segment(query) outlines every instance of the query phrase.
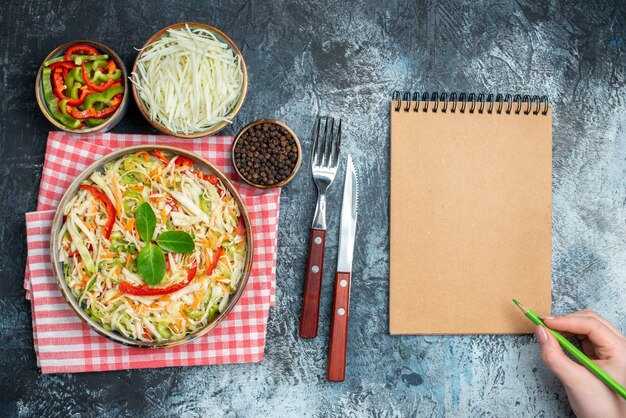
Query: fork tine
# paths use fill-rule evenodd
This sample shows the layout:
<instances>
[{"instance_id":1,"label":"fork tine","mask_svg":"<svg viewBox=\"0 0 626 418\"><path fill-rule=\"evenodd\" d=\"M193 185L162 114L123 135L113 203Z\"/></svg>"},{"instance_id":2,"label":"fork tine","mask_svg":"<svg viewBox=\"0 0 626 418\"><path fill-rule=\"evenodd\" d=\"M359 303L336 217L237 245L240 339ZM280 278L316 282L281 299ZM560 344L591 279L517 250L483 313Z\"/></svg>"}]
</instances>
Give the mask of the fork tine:
<instances>
[{"instance_id":1,"label":"fork tine","mask_svg":"<svg viewBox=\"0 0 626 418\"><path fill-rule=\"evenodd\" d=\"M315 166L317 162L316 161L318 156L318 152L317 151L320 133L320 131L321 117L317 117L316 125L314 129L315 134L314 141L312 146L311 155L311 166Z\"/></svg>"},{"instance_id":2,"label":"fork tine","mask_svg":"<svg viewBox=\"0 0 626 418\"><path fill-rule=\"evenodd\" d=\"M335 138L334 154L331 154L332 158L332 167L335 168L337 167L339 154L340 150L341 140L341 129L342 121L343 120L339 119L337 130L336 139Z\"/></svg>"},{"instance_id":3,"label":"fork tine","mask_svg":"<svg viewBox=\"0 0 626 418\"><path fill-rule=\"evenodd\" d=\"M329 119L330 119L327 115L325 118L325 122L323 135L323 139L320 145L319 150L318 165L323 167L324 165L325 167L325 157L326 157L325 153L326 143L328 139L328 129Z\"/></svg>"},{"instance_id":4,"label":"fork tine","mask_svg":"<svg viewBox=\"0 0 626 418\"><path fill-rule=\"evenodd\" d=\"M325 137L324 158L324 162L323 166L328 168L331 163L331 154L332 144L334 140L334 118L330 118L330 131L328 137Z\"/></svg>"},{"instance_id":5,"label":"fork tine","mask_svg":"<svg viewBox=\"0 0 626 418\"><path fill-rule=\"evenodd\" d=\"M328 158L327 167L332 168L334 160L334 152L336 148L336 131L335 120L333 120L333 127L330 144L328 151L327 149Z\"/></svg>"}]
</instances>

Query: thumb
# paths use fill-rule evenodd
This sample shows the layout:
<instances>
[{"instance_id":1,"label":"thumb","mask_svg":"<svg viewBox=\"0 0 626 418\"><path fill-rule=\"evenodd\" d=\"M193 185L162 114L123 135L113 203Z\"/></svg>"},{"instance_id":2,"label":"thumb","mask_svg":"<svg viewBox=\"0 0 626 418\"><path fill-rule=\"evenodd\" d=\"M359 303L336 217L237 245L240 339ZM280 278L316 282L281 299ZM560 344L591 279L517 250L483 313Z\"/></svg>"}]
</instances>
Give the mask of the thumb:
<instances>
[{"instance_id":1,"label":"thumb","mask_svg":"<svg viewBox=\"0 0 626 418\"><path fill-rule=\"evenodd\" d=\"M571 387L580 381L581 373L585 371L583 367L573 361L566 356L555 337L545 328L541 326L537 326L535 330L535 335L540 345L543 361L548 368L558 377L565 386Z\"/></svg>"}]
</instances>

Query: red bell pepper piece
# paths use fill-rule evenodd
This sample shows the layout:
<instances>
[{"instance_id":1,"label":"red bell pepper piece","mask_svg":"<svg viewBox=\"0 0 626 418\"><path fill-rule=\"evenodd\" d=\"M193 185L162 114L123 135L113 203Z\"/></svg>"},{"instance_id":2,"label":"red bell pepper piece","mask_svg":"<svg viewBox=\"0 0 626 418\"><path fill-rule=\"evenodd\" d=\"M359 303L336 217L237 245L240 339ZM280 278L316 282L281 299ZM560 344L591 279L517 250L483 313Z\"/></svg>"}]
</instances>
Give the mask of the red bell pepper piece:
<instances>
[{"instance_id":1,"label":"red bell pepper piece","mask_svg":"<svg viewBox=\"0 0 626 418\"><path fill-rule=\"evenodd\" d=\"M115 63L111 58L107 63L107 67L108 71L109 74L113 74L117 68L116 64Z\"/></svg>"},{"instance_id":2,"label":"red bell pepper piece","mask_svg":"<svg viewBox=\"0 0 626 418\"><path fill-rule=\"evenodd\" d=\"M143 332L144 338L145 336L148 340L152 341L153 339L148 330L144 327L143 328Z\"/></svg>"},{"instance_id":3,"label":"red bell pepper piece","mask_svg":"<svg viewBox=\"0 0 626 418\"><path fill-rule=\"evenodd\" d=\"M87 90L81 90L81 97L74 99L66 97L63 91L65 88L64 82L64 78L62 74L63 68L59 67L53 71L52 82L53 87L53 91L55 95L59 100L59 105L61 100L68 100L67 103L68 106L78 106L82 104L85 100L88 95L94 91L86 89Z\"/></svg>"},{"instance_id":4,"label":"red bell pepper piece","mask_svg":"<svg viewBox=\"0 0 626 418\"><path fill-rule=\"evenodd\" d=\"M62 75L62 69L60 67L52 71L52 81L53 91L56 97L62 100L67 99L62 90L65 90L64 79Z\"/></svg>"},{"instance_id":5,"label":"red bell pepper piece","mask_svg":"<svg viewBox=\"0 0 626 418\"><path fill-rule=\"evenodd\" d=\"M219 180L218 177L212 174L208 174L201 171L196 171L195 174L200 178L204 180L209 182L210 184L214 185L218 184Z\"/></svg>"},{"instance_id":6,"label":"red bell pepper piece","mask_svg":"<svg viewBox=\"0 0 626 418\"><path fill-rule=\"evenodd\" d=\"M114 113L120 105L121 101L116 104L108 107L101 110L97 110L92 108L85 110L79 110L75 108L68 106L67 110L70 115L76 119L85 119L94 118L99 119L107 117Z\"/></svg>"},{"instance_id":7,"label":"red bell pepper piece","mask_svg":"<svg viewBox=\"0 0 626 418\"><path fill-rule=\"evenodd\" d=\"M123 96L122 94L117 94L109 102L111 106L117 106L121 103Z\"/></svg>"},{"instance_id":8,"label":"red bell pepper piece","mask_svg":"<svg viewBox=\"0 0 626 418\"><path fill-rule=\"evenodd\" d=\"M85 65L85 61L83 61L81 65L82 69L82 75L85 82L87 86L91 89L95 91L100 92L104 91L111 87L117 80L110 79L98 85L93 82L89 77L89 72Z\"/></svg>"},{"instance_id":9,"label":"red bell pepper piece","mask_svg":"<svg viewBox=\"0 0 626 418\"><path fill-rule=\"evenodd\" d=\"M65 60L68 61L71 59L71 55L74 54L91 55L96 56L100 53L94 48L88 45L82 44L74 45L67 49L65 56Z\"/></svg>"},{"instance_id":10,"label":"red bell pepper piece","mask_svg":"<svg viewBox=\"0 0 626 418\"><path fill-rule=\"evenodd\" d=\"M170 161L165 155L162 151L157 150L153 150L152 154L158 159L166 165L168 165Z\"/></svg>"},{"instance_id":11,"label":"red bell pepper piece","mask_svg":"<svg viewBox=\"0 0 626 418\"><path fill-rule=\"evenodd\" d=\"M195 162L191 159L187 157L180 155L176 158L175 163L175 165L183 167L193 167L194 163Z\"/></svg>"},{"instance_id":12,"label":"red bell pepper piece","mask_svg":"<svg viewBox=\"0 0 626 418\"><path fill-rule=\"evenodd\" d=\"M89 94L93 93L93 91L87 89L85 90L81 90L81 94L79 98L74 99L70 98L68 98L67 105L70 106L80 106L85 100Z\"/></svg>"},{"instance_id":13,"label":"red bell pepper piece","mask_svg":"<svg viewBox=\"0 0 626 418\"><path fill-rule=\"evenodd\" d=\"M168 196L165 200L166 205L168 205L171 209L171 211L176 212L180 211L179 210L179 208L175 200L169 197Z\"/></svg>"},{"instance_id":14,"label":"red bell pepper piece","mask_svg":"<svg viewBox=\"0 0 626 418\"><path fill-rule=\"evenodd\" d=\"M245 231L245 226L243 220L241 216L239 216L238 219L237 225L235 231L236 235L243 236L243 235Z\"/></svg>"},{"instance_id":15,"label":"red bell pepper piece","mask_svg":"<svg viewBox=\"0 0 626 418\"><path fill-rule=\"evenodd\" d=\"M146 284L138 287L133 285L127 281L123 281L120 285L119 289L123 293L141 296L150 296L170 294L184 288L189 285L196 275L197 267L196 260L193 259L187 272L187 278L184 280L168 287L164 288L156 288L150 287ZM206 275L210 275L216 266L219 259L223 253L222 247L218 257L217 255Z\"/></svg>"},{"instance_id":16,"label":"red bell pepper piece","mask_svg":"<svg viewBox=\"0 0 626 418\"><path fill-rule=\"evenodd\" d=\"M100 200L105 206L108 217L107 223L103 226L103 233L106 238L109 239L113 226L115 222L115 208L113 204L107 196L100 190L94 186L90 185L82 184L79 188L90 191L96 200Z\"/></svg>"},{"instance_id":17,"label":"red bell pepper piece","mask_svg":"<svg viewBox=\"0 0 626 418\"><path fill-rule=\"evenodd\" d=\"M73 68L77 66L71 61L61 61L57 62L54 62L47 67L53 70L57 68L64 68L68 70Z\"/></svg>"},{"instance_id":18,"label":"red bell pepper piece","mask_svg":"<svg viewBox=\"0 0 626 418\"><path fill-rule=\"evenodd\" d=\"M223 247L220 246L219 249L216 250L216 254L211 264L205 273L207 276L211 275L214 270L216 267L220 258L225 255L226 251Z\"/></svg>"}]
</instances>

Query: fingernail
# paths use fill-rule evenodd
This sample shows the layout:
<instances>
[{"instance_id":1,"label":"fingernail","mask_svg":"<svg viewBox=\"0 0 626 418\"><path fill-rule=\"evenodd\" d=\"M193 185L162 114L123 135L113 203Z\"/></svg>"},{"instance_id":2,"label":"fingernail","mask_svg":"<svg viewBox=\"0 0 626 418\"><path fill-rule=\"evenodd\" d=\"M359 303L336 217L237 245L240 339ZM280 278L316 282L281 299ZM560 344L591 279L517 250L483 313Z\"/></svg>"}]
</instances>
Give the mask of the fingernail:
<instances>
[{"instance_id":1,"label":"fingernail","mask_svg":"<svg viewBox=\"0 0 626 418\"><path fill-rule=\"evenodd\" d=\"M553 316L541 316L541 319L544 320L552 320L556 318Z\"/></svg>"},{"instance_id":2,"label":"fingernail","mask_svg":"<svg viewBox=\"0 0 626 418\"><path fill-rule=\"evenodd\" d=\"M546 332L544 328L541 326L537 326L535 330L535 335L540 345L541 344L542 345L546 342L547 338Z\"/></svg>"}]
</instances>

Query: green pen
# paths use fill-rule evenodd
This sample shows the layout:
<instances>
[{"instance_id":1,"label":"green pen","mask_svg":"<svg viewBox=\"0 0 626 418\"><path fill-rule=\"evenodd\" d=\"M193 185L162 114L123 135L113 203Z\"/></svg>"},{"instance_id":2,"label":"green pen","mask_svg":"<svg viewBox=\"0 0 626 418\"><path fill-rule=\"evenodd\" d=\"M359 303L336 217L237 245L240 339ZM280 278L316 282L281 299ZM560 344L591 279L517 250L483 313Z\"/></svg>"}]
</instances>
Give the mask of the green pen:
<instances>
[{"instance_id":1,"label":"green pen","mask_svg":"<svg viewBox=\"0 0 626 418\"><path fill-rule=\"evenodd\" d=\"M515 299L512 300L528 318L535 324L543 327L552 333L562 347L564 349L569 353L581 364L600 379L608 386L626 400L626 389L619 383L568 340L558 332L547 327L540 317L533 311L528 309Z\"/></svg>"}]
</instances>

